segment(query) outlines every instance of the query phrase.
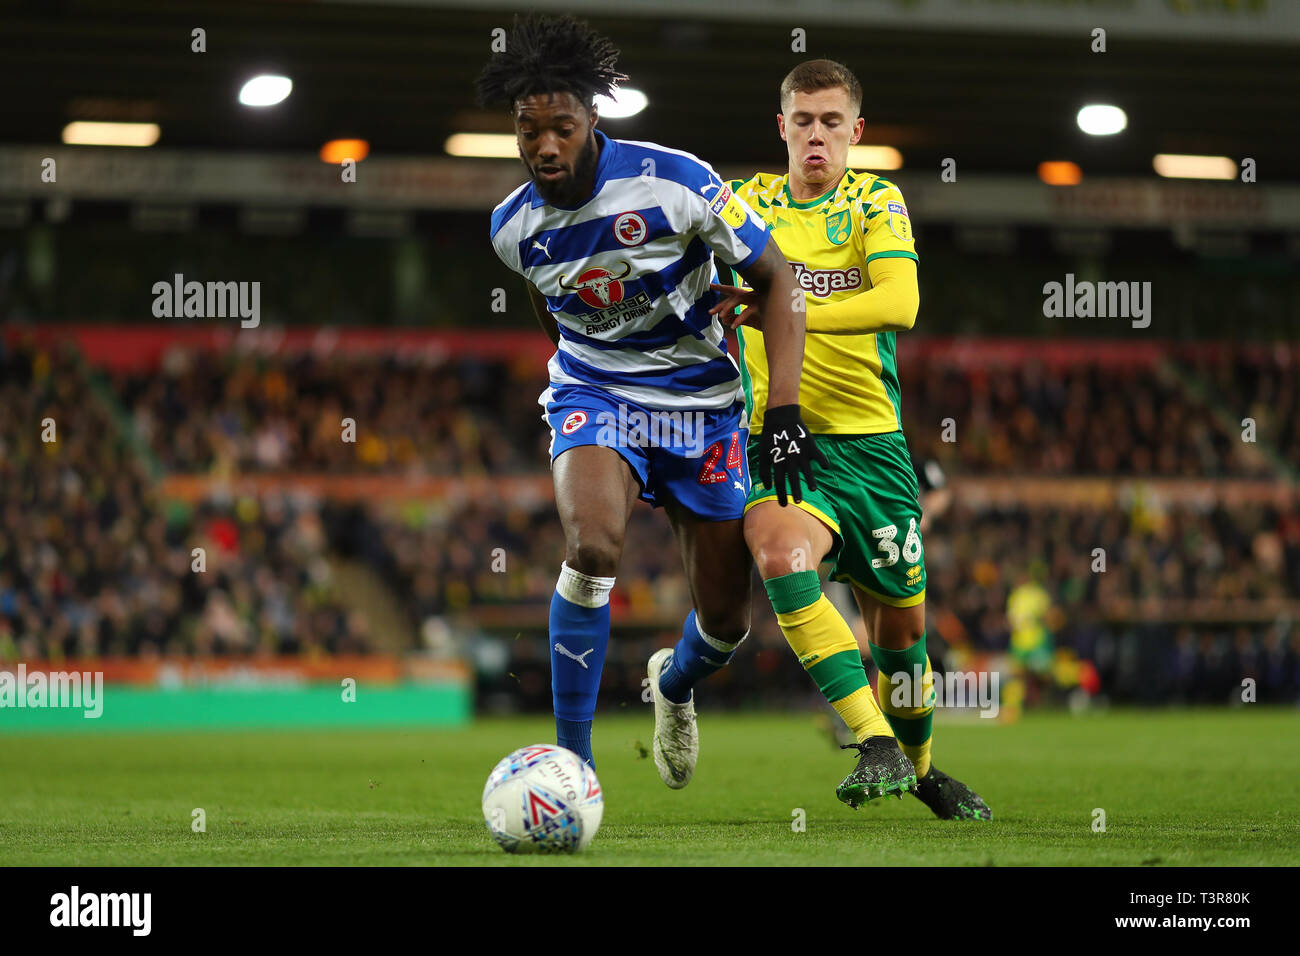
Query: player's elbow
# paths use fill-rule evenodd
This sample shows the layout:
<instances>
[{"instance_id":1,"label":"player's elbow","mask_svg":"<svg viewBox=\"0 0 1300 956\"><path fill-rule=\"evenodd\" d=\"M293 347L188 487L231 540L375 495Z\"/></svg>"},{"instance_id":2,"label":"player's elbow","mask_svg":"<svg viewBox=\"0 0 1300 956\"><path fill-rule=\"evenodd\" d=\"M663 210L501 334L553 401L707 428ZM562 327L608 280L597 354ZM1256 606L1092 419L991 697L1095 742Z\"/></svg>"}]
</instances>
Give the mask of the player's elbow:
<instances>
[{"instance_id":1,"label":"player's elbow","mask_svg":"<svg viewBox=\"0 0 1300 956\"><path fill-rule=\"evenodd\" d=\"M911 330L914 327L919 310L919 296L913 296L910 300L901 307L898 316L899 327L901 331Z\"/></svg>"},{"instance_id":2,"label":"player's elbow","mask_svg":"<svg viewBox=\"0 0 1300 956\"><path fill-rule=\"evenodd\" d=\"M775 294L786 296L794 287L794 274L775 242L769 239L761 254L741 275L747 284L762 296L766 297Z\"/></svg>"},{"instance_id":3,"label":"player's elbow","mask_svg":"<svg viewBox=\"0 0 1300 956\"><path fill-rule=\"evenodd\" d=\"M892 307L888 325L890 329L897 331L904 331L912 329L915 324L919 309L919 293L914 285L911 289L897 290L891 298Z\"/></svg>"},{"instance_id":4,"label":"player's elbow","mask_svg":"<svg viewBox=\"0 0 1300 956\"><path fill-rule=\"evenodd\" d=\"M873 289L878 297L877 307L884 313L882 327L889 331L906 331L914 327L919 309L919 291L915 261L902 257L890 257L874 260L868 266Z\"/></svg>"}]
</instances>

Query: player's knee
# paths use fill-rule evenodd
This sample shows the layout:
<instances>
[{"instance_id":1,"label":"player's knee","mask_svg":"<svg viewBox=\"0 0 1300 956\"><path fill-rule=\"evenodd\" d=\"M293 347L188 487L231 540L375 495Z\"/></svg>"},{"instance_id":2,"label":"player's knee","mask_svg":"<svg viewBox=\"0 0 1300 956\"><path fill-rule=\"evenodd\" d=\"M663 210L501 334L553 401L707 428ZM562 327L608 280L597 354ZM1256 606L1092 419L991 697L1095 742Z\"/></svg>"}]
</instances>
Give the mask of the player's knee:
<instances>
[{"instance_id":1,"label":"player's knee","mask_svg":"<svg viewBox=\"0 0 1300 956\"><path fill-rule=\"evenodd\" d=\"M731 645L741 640L750 629L750 619L748 603L732 602L730 604L696 608L697 621L701 630L714 639Z\"/></svg>"},{"instance_id":2,"label":"player's knee","mask_svg":"<svg viewBox=\"0 0 1300 956\"><path fill-rule=\"evenodd\" d=\"M905 650L919 641L926 631L923 605L915 608L902 608L892 609L881 615L879 640L875 641L881 646L898 650Z\"/></svg>"},{"instance_id":3,"label":"player's knee","mask_svg":"<svg viewBox=\"0 0 1300 956\"><path fill-rule=\"evenodd\" d=\"M621 555L622 541L607 533L586 534L578 540L567 543L565 560L568 566L579 572L590 576L611 577L615 576Z\"/></svg>"},{"instance_id":4,"label":"player's knee","mask_svg":"<svg viewBox=\"0 0 1300 956\"><path fill-rule=\"evenodd\" d=\"M757 535L749 543L761 577L765 580L800 571L815 570L819 562L812 553L812 547L806 536L775 533Z\"/></svg>"}]
</instances>

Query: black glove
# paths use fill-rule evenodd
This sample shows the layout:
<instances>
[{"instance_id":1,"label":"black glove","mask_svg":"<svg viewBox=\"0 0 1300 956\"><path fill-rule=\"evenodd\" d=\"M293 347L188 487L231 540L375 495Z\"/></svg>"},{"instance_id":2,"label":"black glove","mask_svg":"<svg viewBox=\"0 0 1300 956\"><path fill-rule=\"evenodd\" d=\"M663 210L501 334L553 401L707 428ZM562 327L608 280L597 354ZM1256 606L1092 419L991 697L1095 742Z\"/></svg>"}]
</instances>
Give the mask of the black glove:
<instances>
[{"instance_id":1,"label":"black glove","mask_svg":"<svg viewBox=\"0 0 1300 956\"><path fill-rule=\"evenodd\" d=\"M827 466L827 459L816 446L813 436L802 422L799 406L794 404L766 408L760 442L759 473L762 484L776 490L779 506L787 506L787 481L791 496L796 503L802 502L801 476L808 490L816 490L816 483L813 473L813 460Z\"/></svg>"}]
</instances>

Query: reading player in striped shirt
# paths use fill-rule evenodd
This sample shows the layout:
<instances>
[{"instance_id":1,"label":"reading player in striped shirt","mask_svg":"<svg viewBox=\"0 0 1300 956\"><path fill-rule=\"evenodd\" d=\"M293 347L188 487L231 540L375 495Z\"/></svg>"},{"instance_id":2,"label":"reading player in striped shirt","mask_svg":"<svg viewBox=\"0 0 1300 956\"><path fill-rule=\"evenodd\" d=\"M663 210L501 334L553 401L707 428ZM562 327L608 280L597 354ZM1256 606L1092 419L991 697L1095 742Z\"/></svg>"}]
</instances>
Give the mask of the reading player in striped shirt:
<instances>
[{"instance_id":1,"label":"reading player in striped shirt","mask_svg":"<svg viewBox=\"0 0 1300 956\"><path fill-rule=\"evenodd\" d=\"M786 175L761 174L731 185L771 227L806 296L806 354L802 382L809 425L826 459L813 469L819 485L792 508L779 507L782 490L754 484L746 512L745 530L778 622L801 663L858 739L859 763L837 789L837 797L855 808L867 800L911 789L937 816L947 819L990 819L991 812L976 792L936 768L930 760L934 695L925 634L925 572L918 485L903 432L894 339L896 332L913 328L918 308L917 262L907 209L897 185L882 177L847 170L847 151L863 134L861 83L847 67L828 59L799 64L781 83L778 130L788 150ZM717 315L746 307L733 321L738 324L746 390L757 423L770 383L765 302L753 292L727 285ZM869 651L879 671L877 703L866 677L861 651L846 621L824 595L817 569L822 560L831 560L830 578L850 584L869 635ZM750 456L766 453L753 445Z\"/></svg>"},{"instance_id":2,"label":"reading player in striped shirt","mask_svg":"<svg viewBox=\"0 0 1300 956\"><path fill-rule=\"evenodd\" d=\"M535 312L557 349L549 363L550 386L540 400L550 427L553 480L566 551L548 619L557 742L593 765L591 726L609 634L609 601L632 507L638 498L665 509L681 549L693 604L676 647L657 652L648 664L656 716L653 756L662 780L673 789L685 786L694 771L698 746L692 686L726 664L748 632L752 565L741 527L750 483L744 452L750 436L739 371L727 350L722 323L709 312L719 297L710 289L715 256L746 279L763 305L771 382L759 446L776 452L765 457L763 481L800 500L817 451L797 405L803 346L802 316L795 317L795 276L761 221L706 164L689 154L653 144L611 140L596 129L595 93L610 95L623 75L614 71L618 50L579 20L533 16L515 23L504 50L492 58L478 79L479 102L509 105L521 156L530 178L497 207L491 218L491 241L503 263L526 278Z\"/></svg>"}]
</instances>

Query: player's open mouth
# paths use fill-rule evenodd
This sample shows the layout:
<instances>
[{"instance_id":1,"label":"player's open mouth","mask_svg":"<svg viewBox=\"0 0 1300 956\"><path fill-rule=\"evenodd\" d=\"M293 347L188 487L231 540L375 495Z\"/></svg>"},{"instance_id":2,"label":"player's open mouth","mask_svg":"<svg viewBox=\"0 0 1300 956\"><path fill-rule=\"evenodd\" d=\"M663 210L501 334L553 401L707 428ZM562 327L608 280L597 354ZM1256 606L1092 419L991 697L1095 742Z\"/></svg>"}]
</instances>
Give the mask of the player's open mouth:
<instances>
[{"instance_id":1,"label":"player's open mouth","mask_svg":"<svg viewBox=\"0 0 1300 956\"><path fill-rule=\"evenodd\" d=\"M538 175L542 178L549 181L556 180L566 174L566 170L560 167L539 167L537 171Z\"/></svg>"}]
</instances>

